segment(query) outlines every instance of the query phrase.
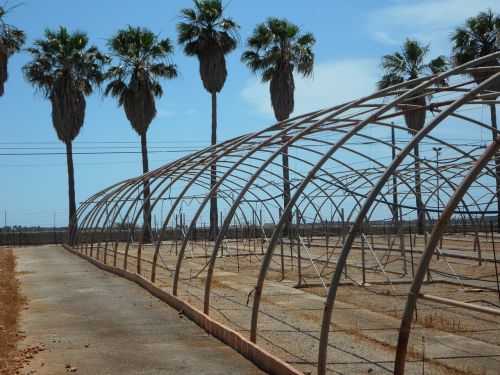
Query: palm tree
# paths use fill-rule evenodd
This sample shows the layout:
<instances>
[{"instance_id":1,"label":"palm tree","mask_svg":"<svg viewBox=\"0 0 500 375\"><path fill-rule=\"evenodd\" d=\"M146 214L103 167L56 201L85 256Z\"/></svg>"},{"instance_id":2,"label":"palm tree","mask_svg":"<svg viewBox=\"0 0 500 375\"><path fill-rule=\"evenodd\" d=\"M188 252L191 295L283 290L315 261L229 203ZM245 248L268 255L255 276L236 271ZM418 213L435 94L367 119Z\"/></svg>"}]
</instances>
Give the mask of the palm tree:
<instances>
[{"instance_id":1,"label":"palm tree","mask_svg":"<svg viewBox=\"0 0 500 375\"><path fill-rule=\"evenodd\" d=\"M400 52L396 52L393 54L387 54L382 57L381 67L386 73L377 84L379 89L383 89L391 86L397 84L415 79L425 75L442 73L446 70L448 65L447 60L444 56L440 56L426 63L424 61L429 51L429 45L425 46L421 45L418 41L407 39L404 43ZM407 100L399 107L404 113L405 124L408 128L414 131L418 131L422 129L425 123L426 115L426 98L423 94ZM417 230L418 234L424 234L425 226L425 208L422 201L421 192L420 164L419 157L419 147L417 143L414 149L415 161L415 191L418 220ZM442 81L437 85L446 85L446 82ZM409 84L408 89L415 85Z\"/></svg>"},{"instance_id":2,"label":"palm tree","mask_svg":"<svg viewBox=\"0 0 500 375\"><path fill-rule=\"evenodd\" d=\"M173 52L173 46L168 38L160 40L154 33L146 28L128 26L128 28L120 30L108 41L108 46L118 61L118 65L112 67L107 71L107 76L111 81L105 89L105 95L109 94L118 99L118 106L123 106L126 116L132 127L141 137L141 145L143 168L143 173L147 173L149 169L147 147L147 131L156 114L155 98L161 97L163 92L159 79L172 79L177 77L176 66L170 63L170 58ZM151 222L149 194L150 196L149 182L144 180L144 224L146 228L144 241L148 243L151 239Z\"/></svg>"},{"instance_id":3,"label":"palm tree","mask_svg":"<svg viewBox=\"0 0 500 375\"><path fill-rule=\"evenodd\" d=\"M88 47L89 40L86 33L79 31L71 33L64 26L56 30L45 30L45 39L35 40L33 48L27 48L34 59L23 67L24 78L52 102L52 122L58 137L66 145L69 193L69 224L70 242L77 225L75 214L76 211L72 149L72 142L78 134L84 123L85 109L86 105L85 96L92 94L94 88L103 81L102 68L110 60L93 45Z\"/></svg>"},{"instance_id":4,"label":"palm tree","mask_svg":"<svg viewBox=\"0 0 500 375\"><path fill-rule=\"evenodd\" d=\"M4 17L10 11L1 6L0 7L0 96L4 95L4 85L8 78L8 72L7 67L8 63L8 59L11 55L20 50L26 39L25 34L23 31L5 22Z\"/></svg>"},{"instance_id":5,"label":"palm tree","mask_svg":"<svg viewBox=\"0 0 500 375\"><path fill-rule=\"evenodd\" d=\"M249 49L242 54L241 60L249 67L252 72L262 74L261 79L263 83L270 82L270 90L271 102L274 112L277 121L283 121L289 118L294 109L294 71L305 77L311 77L313 72L314 58L312 47L315 43L315 39L312 33L302 33L298 26L284 19L268 18L265 23L258 24L247 42ZM290 192L288 148L285 148L282 153L283 183L283 209L287 206L290 200ZM283 232L284 236L290 236L289 229L292 219L292 212L288 213ZM283 143L287 140L284 136Z\"/></svg>"},{"instance_id":6,"label":"palm tree","mask_svg":"<svg viewBox=\"0 0 500 375\"><path fill-rule=\"evenodd\" d=\"M500 49L500 16L489 10L479 13L476 17L472 17L466 20L465 24L457 28L452 34L451 39L453 44L452 51L452 61L453 65L458 66L481 57L495 52ZM495 159L496 174L497 204L498 215L497 218L497 230L500 234L500 161L498 155ZM491 122L493 129L493 139L496 138L497 123L496 116L496 108L494 103L490 103ZM473 72L471 74L474 80L478 83L488 78L493 73L487 72ZM500 91L500 83L490 89ZM494 65L492 60L483 64L482 66Z\"/></svg>"},{"instance_id":7,"label":"palm tree","mask_svg":"<svg viewBox=\"0 0 500 375\"><path fill-rule=\"evenodd\" d=\"M217 94L223 87L227 77L225 55L232 51L236 48L239 37L237 31L239 27L231 18L223 17L223 8L221 0L194 0L194 9L181 9L181 16L184 21L177 24L178 36L178 43L184 46L184 51L187 56L196 56L199 61L199 72L204 87L211 95L212 105L211 144L217 144ZM210 220L209 235L211 240L215 240L218 233L218 222L217 193L215 190L210 199ZM212 190L217 181L217 169L215 161L211 165L210 185Z\"/></svg>"}]
</instances>

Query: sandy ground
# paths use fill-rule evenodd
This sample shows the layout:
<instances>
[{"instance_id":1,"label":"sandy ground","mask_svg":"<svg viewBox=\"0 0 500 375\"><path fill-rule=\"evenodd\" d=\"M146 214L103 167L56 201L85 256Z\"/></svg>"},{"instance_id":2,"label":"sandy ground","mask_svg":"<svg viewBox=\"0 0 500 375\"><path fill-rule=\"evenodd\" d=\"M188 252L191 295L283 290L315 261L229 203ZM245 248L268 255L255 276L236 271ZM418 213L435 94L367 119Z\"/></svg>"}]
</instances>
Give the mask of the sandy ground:
<instances>
[{"instance_id":1,"label":"sandy ground","mask_svg":"<svg viewBox=\"0 0 500 375\"><path fill-rule=\"evenodd\" d=\"M0 374L7 373L14 373L23 361L23 355L30 356L30 352L22 352L17 350L17 343L22 336L19 332L19 324L20 310L25 306L26 298L20 293L20 284L17 278L15 257L11 248L0 248Z\"/></svg>"}]
</instances>

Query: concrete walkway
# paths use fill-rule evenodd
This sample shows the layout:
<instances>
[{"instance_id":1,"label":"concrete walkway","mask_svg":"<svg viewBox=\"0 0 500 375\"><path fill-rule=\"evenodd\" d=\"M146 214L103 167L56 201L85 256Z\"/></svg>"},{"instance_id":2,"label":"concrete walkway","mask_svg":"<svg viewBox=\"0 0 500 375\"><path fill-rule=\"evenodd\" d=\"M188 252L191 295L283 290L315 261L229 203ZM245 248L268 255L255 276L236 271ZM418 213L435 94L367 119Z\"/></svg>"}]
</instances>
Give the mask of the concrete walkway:
<instances>
[{"instance_id":1,"label":"concrete walkway","mask_svg":"<svg viewBox=\"0 0 500 375\"><path fill-rule=\"evenodd\" d=\"M40 247L16 248L17 264L22 291L28 298L28 308L23 310L21 328L26 338L20 342L20 349L36 348L31 353L36 353L19 373L25 374L64 374L69 373L98 375L109 374L260 374L260 370L236 352L210 336L193 323L134 283L100 270L82 259L70 254L60 247L50 245ZM37 353L38 348L46 349Z\"/></svg>"}]
</instances>

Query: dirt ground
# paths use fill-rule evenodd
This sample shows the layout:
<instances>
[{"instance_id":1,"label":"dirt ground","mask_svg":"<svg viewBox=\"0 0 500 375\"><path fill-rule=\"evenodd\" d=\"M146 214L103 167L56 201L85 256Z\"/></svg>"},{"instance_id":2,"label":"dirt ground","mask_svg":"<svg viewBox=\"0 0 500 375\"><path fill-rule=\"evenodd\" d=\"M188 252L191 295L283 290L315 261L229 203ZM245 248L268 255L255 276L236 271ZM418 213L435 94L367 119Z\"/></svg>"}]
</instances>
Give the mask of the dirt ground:
<instances>
[{"instance_id":1,"label":"dirt ground","mask_svg":"<svg viewBox=\"0 0 500 375\"><path fill-rule=\"evenodd\" d=\"M17 344L22 337L22 333L18 329L20 312L26 302L25 297L20 293L19 282L16 276L16 261L12 249L8 248L0 248L0 374L14 374L21 365L23 361L19 359L21 353L18 349Z\"/></svg>"}]
</instances>

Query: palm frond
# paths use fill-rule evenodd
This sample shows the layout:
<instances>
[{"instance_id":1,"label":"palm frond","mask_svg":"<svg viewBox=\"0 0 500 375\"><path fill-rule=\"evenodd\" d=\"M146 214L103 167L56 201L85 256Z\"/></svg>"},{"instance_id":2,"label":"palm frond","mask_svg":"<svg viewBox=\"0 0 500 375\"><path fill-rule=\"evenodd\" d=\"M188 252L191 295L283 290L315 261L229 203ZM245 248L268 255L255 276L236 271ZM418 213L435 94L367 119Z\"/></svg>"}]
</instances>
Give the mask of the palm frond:
<instances>
[{"instance_id":1,"label":"palm frond","mask_svg":"<svg viewBox=\"0 0 500 375\"><path fill-rule=\"evenodd\" d=\"M109 94L118 99L118 105L124 107L125 113L133 128L140 134L145 133L156 114L155 99L161 96L163 92L159 79L171 79L176 78L178 74L176 66L170 62L174 47L169 38L162 39L150 30L143 27L134 27L129 25L126 29L118 30L116 34L108 40L108 45L118 63L106 72L106 77L109 81L104 94Z\"/></svg>"},{"instance_id":2,"label":"palm frond","mask_svg":"<svg viewBox=\"0 0 500 375\"><path fill-rule=\"evenodd\" d=\"M5 22L4 17L13 7L8 10L1 6L0 7L0 96L2 96L4 92L4 85L8 78L8 60L11 55L17 52L19 52L26 39L25 32Z\"/></svg>"},{"instance_id":3,"label":"palm frond","mask_svg":"<svg viewBox=\"0 0 500 375\"><path fill-rule=\"evenodd\" d=\"M436 75L434 74L439 74L443 73L449 69L449 65L448 60L445 56L442 55L430 61L427 66L431 74ZM446 80L441 80L436 83L437 86L442 87L446 87L448 84Z\"/></svg>"},{"instance_id":4,"label":"palm frond","mask_svg":"<svg viewBox=\"0 0 500 375\"><path fill-rule=\"evenodd\" d=\"M247 65L253 73L255 73L263 69L263 61L258 53L254 51L249 50L244 52L241 57L241 61Z\"/></svg>"},{"instance_id":5,"label":"palm frond","mask_svg":"<svg viewBox=\"0 0 500 375\"><path fill-rule=\"evenodd\" d=\"M301 34L298 26L289 22L288 20L269 17L265 22L257 25L252 34L247 41L248 50L244 52L241 58L253 72L260 71L267 76L262 80L266 82L271 79L268 75L272 72L278 72L281 66L289 66L296 69L298 73L306 77L312 76L314 63L314 55L312 48L316 41L314 36L311 32Z\"/></svg>"},{"instance_id":6,"label":"palm frond","mask_svg":"<svg viewBox=\"0 0 500 375\"><path fill-rule=\"evenodd\" d=\"M299 36L297 40L297 45L307 47L311 46L315 44L316 40L313 34L309 32Z\"/></svg>"},{"instance_id":7,"label":"palm frond","mask_svg":"<svg viewBox=\"0 0 500 375\"><path fill-rule=\"evenodd\" d=\"M156 63L158 64L152 64L149 69L150 73L155 76L167 79L173 79L177 77L178 73L177 69L175 65L169 64L169 65L161 63Z\"/></svg>"},{"instance_id":8,"label":"palm frond","mask_svg":"<svg viewBox=\"0 0 500 375\"><path fill-rule=\"evenodd\" d=\"M123 94L127 88L127 85L121 80L119 78L108 83L105 89L104 94L107 97L110 93L112 97L116 98L120 98Z\"/></svg>"},{"instance_id":9,"label":"palm frond","mask_svg":"<svg viewBox=\"0 0 500 375\"><path fill-rule=\"evenodd\" d=\"M220 34L225 33L234 40L233 44L237 44L239 40L239 32L238 34L239 25L231 18L223 18L223 9L221 0L201 0L194 1L195 9L181 9L181 17L182 21L177 24L178 38L178 43L183 45L201 39L207 39L220 40Z\"/></svg>"},{"instance_id":10,"label":"palm frond","mask_svg":"<svg viewBox=\"0 0 500 375\"><path fill-rule=\"evenodd\" d=\"M151 91L155 97L160 98L163 94L163 90L161 84L160 84L157 82L155 82L151 87Z\"/></svg>"},{"instance_id":11,"label":"palm frond","mask_svg":"<svg viewBox=\"0 0 500 375\"><path fill-rule=\"evenodd\" d=\"M481 12L476 16L468 18L462 26L457 27L450 37L452 44L452 61L453 65L457 66L492 53L498 50L497 41L498 34L500 30L500 16L492 12L489 8L487 11Z\"/></svg>"},{"instance_id":12,"label":"palm frond","mask_svg":"<svg viewBox=\"0 0 500 375\"><path fill-rule=\"evenodd\" d=\"M248 50L243 52L241 59L253 73L261 72L261 81L265 83L270 82L271 103L277 120L281 121L289 117L294 107L294 93L295 87L293 73L294 71L305 77L313 76L314 56L312 48L316 41L314 35L309 32L301 34L300 28L287 20L269 17L265 22L257 25L247 41Z\"/></svg>"},{"instance_id":13,"label":"palm frond","mask_svg":"<svg viewBox=\"0 0 500 375\"><path fill-rule=\"evenodd\" d=\"M57 76L66 75L73 82L76 89L80 90L83 95L90 95L93 91L93 87L98 87L103 80L103 67L109 62L109 58L92 45L88 46L89 39L87 35L80 31L70 32L64 27L55 30L47 29L45 33L45 39L38 39L34 41L34 47L26 49L32 56L32 61L23 66L23 72L26 80L36 88L42 91L48 98L54 89Z\"/></svg>"},{"instance_id":14,"label":"palm frond","mask_svg":"<svg viewBox=\"0 0 500 375\"><path fill-rule=\"evenodd\" d=\"M262 83L266 83L272 80L273 76L275 76L276 72L276 68L274 67L270 67L262 71L261 80Z\"/></svg>"},{"instance_id":15,"label":"palm frond","mask_svg":"<svg viewBox=\"0 0 500 375\"><path fill-rule=\"evenodd\" d=\"M377 82L377 86L379 90L381 90L400 83L404 82L404 78L401 76L393 73L389 73L382 76L382 78Z\"/></svg>"},{"instance_id":16,"label":"palm frond","mask_svg":"<svg viewBox=\"0 0 500 375\"><path fill-rule=\"evenodd\" d=\"M31 54L32 60L22 67L25 79L39 91L43 93L52 102L52 122L60 140L64 142L70 142L76 137L83 125L86 105L85 96L90 95L99 84L104 80L103 68L109 62L109 58L92 45L88 46L89 42L88 35L80 31L69 32L64 26L54 30L49 29L45 30L45 38L34 40L34 47L27 48L27 52Z\"/></svg>"},{"instance_id":17,"label":"palm frond","mask_svg":"<svg viewBox=\"0 0 500 375\"><path fill-rule=\"evenodd\" d=\"M382 57L380 65L384 72L383 76L377 83L378 89L383 89L402 82L415 79L425 75L442 73L448 69L447 59L443 56L439 56L425 64L425 59L429 52L430 46L420 44L417 40L406 39L400 51L391 54L387 54ZM447 82L439 82L438 85L443 85Z\"/></svg>"},{"instance_id":18,"label":"palm frond","mask_svg":"<svg viewBox=\"0 0 500 375\"><path fill-rule=\"evenodd\" d=\"M382 69L389 73L393 75L398 75L402 76L408 72L408 68L405 60L402 54L397 52L393 54L387 54L383 56L380 65Z\"/></svg>"},{"instance_id":19,"label":"palm frond","mask_svg":"<svg viewBox=\"0 0 500 375\"><path fill-rule=\"evenodd\" d=\"M223 16L224 9L221 0L194 0L194 9L181 9L181 19L183 20L176 25L178 36L177 40L184 48L184 53L188 56L194 56L198 57L200 64L200 74L205 88L210 92L218 92L223 88L227 75L225 59L225 55L234 50L237 46L239 42L238 24L231 18Z\"/></svg>"},{"instance_id":20,"label":"palm frond","mask_svg":"<svg viewBox=\"0 0 500 375\"><path fill-rule=\"evenodd\" d=\"M429 62L428 66L432 74L439 74L444 72L449 69L448 68L448 61L446 57L442 55L434 59Z\"/></svg>"}]
</instances>

